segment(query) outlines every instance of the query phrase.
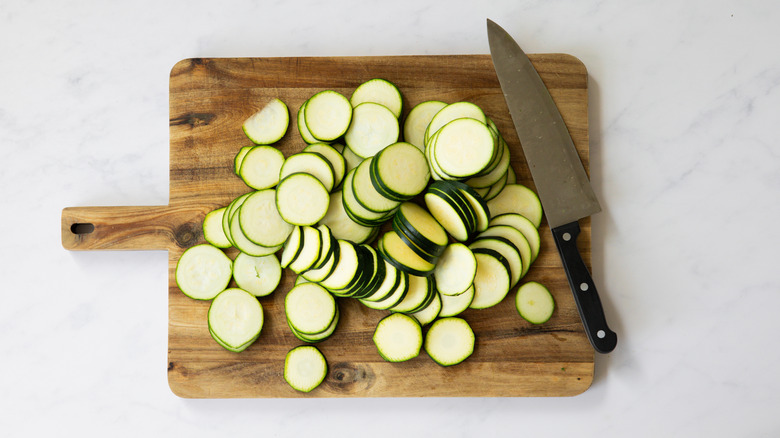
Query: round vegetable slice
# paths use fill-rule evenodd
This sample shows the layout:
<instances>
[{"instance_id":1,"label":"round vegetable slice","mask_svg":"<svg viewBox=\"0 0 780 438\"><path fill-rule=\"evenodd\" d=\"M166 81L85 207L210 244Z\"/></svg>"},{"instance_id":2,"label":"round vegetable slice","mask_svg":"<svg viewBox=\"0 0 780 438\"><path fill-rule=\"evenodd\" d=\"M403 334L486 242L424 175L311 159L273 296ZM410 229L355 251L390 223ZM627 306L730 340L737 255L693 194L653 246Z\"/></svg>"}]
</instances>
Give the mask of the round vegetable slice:
<instances>
[{"instance_id":1,"label":"round vegetable slice","mask_svg":"<svg viewBox=\"0 0 780 438\"><path fill-rule=\"evenodd\" d=\"M474 255L470 248L461 243L454 243L449 245L441 255L434 270L434 277L436 281L436 288L441 294L451 296L463 294L472 286L477 269L477 263Z\"/></svg>"},{"instance_id":2,"label":"round vegetable slice","mask_svg":"<svg viewBox=\"0 0 780 438\"><path fill-rule=\"evenodd\" d=\"M402 110L402 103L403 101L401 93L397 86L385 79L380 78L376 78L367 81L359 85L354 91L350 99L350 101L353 107L365 102L371 102L380 104L388 108L394 114L396 118L400 118Z\"/></svg>"},{"instance_id":3,"label":"round vegetable slice","mask_svg":"<svg viewBox=\"0 0 780 438\"><path fill-rule=\"evenodd\" d=\"M259 190L270 188L278 184L280 171L285 160L283 153L279 150L271 146L261 145L252 148L244 157L239 168L239 175L246 184L250 187Z\"/></svg>"},{"instance_id":4,"label":"round vegetable slice","mask_svg":"<svg viewBox=\"0 0 780 438\"><path fill-rule=\"evenodd\" d=\"M232 244L225 233L222 223L227 206L210 211L204 218L202 226L204 238L207 242L216 247L221 248L227 248L233 245Z\"/></svg>"},{"instance_id":5,"label":"round vegetable slice","mask_svg":"<svg viewBox=\"0 0 780 438\"><path fill-rule=\"evenodd\" d=\"M406 361L418 356L423 343L423 339L421 326L414 317L400 313L394 313L380 320L374 332L373 339L374 343L380 355L386 360L390 362L401 362Z\"/></svg>"},{"instance_id":6,"label":"round vegetable slice","mask_svg":"<svg viewBox=\"0 0 780 438\"><path fill-rule=\"evenodd\" d=\"M254 295L240 288L229 288L218 294L211 303L208 312L208 326L213 337L224 346L232 351L237 352L245 349L259 337L264 322L263 309L260 303Z\"/></svg>"},{"instance_id":7,"label":"round vegetable slice","mask_svg":"<svg viewBox=\"0 0 780 438\"><path fill-rule=\"evenodd\" d=\"M336 303L334 297L323 287L316 283L308 282L294 286L287 294L285 298L285 313L289 324L298 332L309 335L321 333L327 330L336 315Z\"/></svg>"},{"instance_id":8,"label":"round vegetable slice","mask_svg":"<svg viewBox=\"0 0 780 438\"><path fill-rule=\"evenodd\" d=\"M286 132L289 124L289 112L287 106L279 99L277 98L272 100L268 103L259 111L250 116L242 125L243 130L247 137L253 142L257 144L271 144L276 142L282 138Z\"/></svg>"},{"instance_id":9,"label":"round vegetable slice","mask_svg":"<svg viewBox=\"0 0 780 438\"><path fill-rule=\"evenodd\" d=\"M335 91L331 90L324 90L311 97L307 102L304 114L305 122L307 128L312 137L324 142L333 141L345 134L350 124L353 115L352 106L347 98Z\"/></svg>"},{"instance_id":10,"label":"round vegetable slice","mask_svg":"<svg viewBox=\"0 0 780 438\"><path fill-rule=\"evenodd\" d=\"M371 157L386 147L398 141L400 131L399 122L392 111L382 105L371 102L367 102L357 105L353 110L353 115L351 123L344 137L348 147L357 155L364 158Z\"/></svg>"},{"instance_id":11,"label":"round vegetable slice","mask_svg":"<svg viewBox=\"0 0 780 438\"><path fill-rule=\"evenodd\" d=\"M441 366L450 366L458 364L464 361L473 353L475 342L475 336L473 331L467 322L461 318L453 317L449 317L440 319L433 323L426 334L425 343L425 350L432 359Z\"/></svg>"},{"instance_id":12,"label":"round vegetable slice","mask_svg":"<svg viewBox=\"0 0 780 438\"><path fill-rule=\"evenodd\" d=\"M499 195L487 202L491 213L495 216L506 213L517 213L523 215L533 223L536 228L540 226L543 213L541 203L536 193L524 185L518 184L507 184Z\"/></svg>"},{"instance_id":13,"label":"round vegetable slice","mask_svg":"<svg viewBox=\"0 0 780 438\"><path fill-rule=\"evenodd\" d=\"M282 269L279 260L274 254L258 257L251 256L244 253L239 253L236 257L233 263L233 276L239 288L243 289L256 296L266 296L272 293L280 283L282 273Z\"/></svg>"},{"instance_id":14,"label":"round vegetable slice","mask_svg":"<svg viewBox=\"0 0 780 438\"><path fill-rule=\"evenodd\" d=\"M517 291L515 303L518 313L527 321L533 324L541 324L547 322L552 315L555 307L555 302L553 296L546 287L537 282L528 282L520 286Z\"/></svg>"},{"instance_id":15,"label":"round vegetable slice","mask_svg":"<svg viewBox=\"0 0 780 438\"><path fill-rule=\"evenodd\" d=\"M280 216L288 223L301 226L313 225L323 218L328 210L330 198L328 191L316 176L306 173L293 173L281 181L276 189L276 203Z\"/></svg>"},{"instance_id":16,"label":"round vegetable slice","mask_svg":"<svg viewBox=\"0 0 780 438\"><path fill-rule=\"evenodd\" d=\"M422 102L418 104L411 109L404 122L403 131L405 141L411 143L422 151L425 146L425 132L431 120L435 115L438 112L448 104L440 101L432 100Z\"/></svg>"},{"instance_id":17,"label":"round vegetable slice","mask_svg":"<svg viewBox=\"0 0 780 438\"><path fill-rule=\"evenodd\" d=\"M178 260L175 272L175 277L177 285L184 294L194 299L203 300L211 300L227 287L232 275L232 260L221 250L209 244L200 244L187 249Z\"/></svg>"},{"instance_id":18,"label":"round vegetable slice","mask_svg":"<svg viewBox=\"0 0 780 438\"><path fill-rule=\"evenodd\" d=\"M309 345L304 345L292 349L286 355L284 367L284 379L295 390L306 393L310 392L321 384L327 375L328 369L327 361L324 356L316 347Z\"/></svg>"}]
</instances>

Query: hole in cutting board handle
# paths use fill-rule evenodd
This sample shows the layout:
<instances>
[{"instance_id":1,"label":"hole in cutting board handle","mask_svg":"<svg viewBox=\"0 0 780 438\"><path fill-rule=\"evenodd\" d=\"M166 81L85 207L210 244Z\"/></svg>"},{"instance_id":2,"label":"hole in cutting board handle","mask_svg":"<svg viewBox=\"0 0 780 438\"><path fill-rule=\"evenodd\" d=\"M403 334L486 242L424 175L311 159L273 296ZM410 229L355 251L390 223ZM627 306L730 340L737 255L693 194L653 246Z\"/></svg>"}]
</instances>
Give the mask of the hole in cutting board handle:
<instances>
[{"instance_id":1,"label":"hole in cutting board handle","mask_svg":"<svg viewBox=\"0 0 780 438\"><path fill-rule=\"evenodd\" d=\"M92 233L96 227L91 223L73 223L70 228L72 233L77 235L86 234Z\"/></svg>"}]
</instances>

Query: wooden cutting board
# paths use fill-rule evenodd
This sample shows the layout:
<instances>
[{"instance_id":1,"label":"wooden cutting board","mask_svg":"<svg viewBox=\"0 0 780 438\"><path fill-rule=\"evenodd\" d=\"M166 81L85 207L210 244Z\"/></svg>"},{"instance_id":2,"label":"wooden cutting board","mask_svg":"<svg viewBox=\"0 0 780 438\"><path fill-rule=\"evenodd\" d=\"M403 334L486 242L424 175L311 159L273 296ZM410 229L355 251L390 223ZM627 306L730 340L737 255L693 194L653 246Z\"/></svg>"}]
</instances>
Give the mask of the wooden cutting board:
<instances>
[{"instance_id":1,"label":"wooden cutting board","mask_svg":"<svg viewBox=\"0 0 780 438\"><path fill-rule=\"evenodd\" d=\"M349 97L357 84L378 76L396 83L404 95L404 115L419 102L434 99L448 102L469 101L481 106L494 121L512 149L512 163L520 182L534 188L489 55L441 56L263 58L186 59L174 65L170 75L170 202L168 206L80 207L65 208L62 213L62 241L65 248L75 250L167 250L169 254L169 287L168 374L171 390L180 397L205 398L270 397L496 396L571 396L585 391L593 381L594 353L586 337L547 224L541 223L542 251L525 278L548 285L558 305L550 321L537 327L526 323L514 309L514 289L502 303L490 309L465 311L461 316L472 325L477 339L474 354L462 364L447 368L436 365L423 351L417 358L404 363L387 363L379 356L371 339L376 323L388 312L371 310L352 299L340 299L341 319L334 335L317 345L329 361L329 372L323 384L308 395L295 392L283 380L283 361L288 350L302 343L287 328L282 303L295 278L288 270L275 293L260 300L265 312L265 326L257 342L240 354L228 352L211 340L205 320L209 303L192 300L179 291L173 278L177 260L186 248L204 242L201 226L205 214L250 190L233 172L233 158L241 147L251 144L240 129L243 121L275 96L287 103L293 118L303 101L321 89L334 89ZM530 56L559 108L587 170L588 161L587 69L574 57L557 53ZM305 146L293 122L278 146L287 157ZM585 220L579 242L585 263L590 266L590 222Z\"/></svg>"}]
</instances>

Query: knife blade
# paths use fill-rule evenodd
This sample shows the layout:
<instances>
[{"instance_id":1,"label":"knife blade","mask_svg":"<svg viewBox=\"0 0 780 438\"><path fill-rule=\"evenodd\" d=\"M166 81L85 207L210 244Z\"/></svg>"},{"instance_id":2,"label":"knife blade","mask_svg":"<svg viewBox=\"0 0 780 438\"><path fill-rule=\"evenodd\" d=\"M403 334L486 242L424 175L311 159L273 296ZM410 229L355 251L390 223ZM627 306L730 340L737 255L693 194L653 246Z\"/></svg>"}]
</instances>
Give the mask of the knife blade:
<instances>
[{"instance_id":1,"label":"knife blade","mask_svg":"<svg viewBox=\"0 0 780 438\"><path fill-rule=\"evenodd\" d=\"M496 23L488 19L487 24L489 44L494 67L544 211L554 239L585 330L593 348L600 353L608 353L616 347L617 335L608 327L601 302L591 275L583 261L576 244L577 237L580 232L579 220L601 211L601 207L592 187L564 121L547 88L529 59L512 37Z\"/></svg>"}]
</instances>

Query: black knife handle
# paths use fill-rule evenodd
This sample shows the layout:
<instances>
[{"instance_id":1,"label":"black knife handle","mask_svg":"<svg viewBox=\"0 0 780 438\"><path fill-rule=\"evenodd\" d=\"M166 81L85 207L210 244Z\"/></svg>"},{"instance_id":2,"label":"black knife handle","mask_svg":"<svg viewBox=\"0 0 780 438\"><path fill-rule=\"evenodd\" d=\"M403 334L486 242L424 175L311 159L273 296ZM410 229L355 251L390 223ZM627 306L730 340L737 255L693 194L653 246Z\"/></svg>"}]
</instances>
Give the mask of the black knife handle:
<instances>
[{"instance_id":1,"label":"black knife handle","mask_svg":"<svg viewBox=\"0 0 780 438\"><path fill-rule=\"evenodd\" d=\"M584 327L590 341L595 350L600 353L609 353L615 348L617 341L617 335L608 327L601 302L591 275L582 259L577 246L577 238L580 233L579 222L575 221L552 229L552 233L559 253Z\"/></svg>"}]
</instances>

